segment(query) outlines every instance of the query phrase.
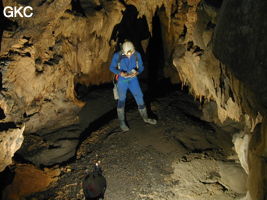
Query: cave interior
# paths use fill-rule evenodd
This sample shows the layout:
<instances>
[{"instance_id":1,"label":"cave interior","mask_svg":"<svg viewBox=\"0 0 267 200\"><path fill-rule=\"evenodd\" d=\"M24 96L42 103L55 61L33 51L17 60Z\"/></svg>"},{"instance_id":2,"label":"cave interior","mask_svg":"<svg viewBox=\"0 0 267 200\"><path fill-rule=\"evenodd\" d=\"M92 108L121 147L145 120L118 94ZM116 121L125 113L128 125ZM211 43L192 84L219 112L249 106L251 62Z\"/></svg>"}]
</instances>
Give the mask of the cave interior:
<instances>
[{"instance_id":1,"label":"cave interior","mask_svg":"<svg viewBox=\"0 0 267 200\"><path fill-rule=\"evenodd\" d=\"M265 10L267 3L259 0L161 0L157 1L127 0L1 0L0 5L0 105L0 200L47 200L84 199L83 181L85 176L93 172L95 163L99 162L108 185L104 199L113 200L151 199L156 200L192 199L259 200L266 200L267 148L266 142L267 132L266 114L267 78L265 50L267 46L267 41L264 37L267 26L263 19L267 19ZM134 96L128 90L126 99L125 118L130 130L126 132L121 131L117 114L117 100L113 99L114 75L109 69L113 54L122 50L122 44L126 41L132 41L136 51L140 53L144 66L144 71L138 77L149 118L157 119L157 125L152 125L144 122L138 111ZM34 13L33 18L6 18L3 14L5 6L32 6Z\"/></svg>"}]
</instances>

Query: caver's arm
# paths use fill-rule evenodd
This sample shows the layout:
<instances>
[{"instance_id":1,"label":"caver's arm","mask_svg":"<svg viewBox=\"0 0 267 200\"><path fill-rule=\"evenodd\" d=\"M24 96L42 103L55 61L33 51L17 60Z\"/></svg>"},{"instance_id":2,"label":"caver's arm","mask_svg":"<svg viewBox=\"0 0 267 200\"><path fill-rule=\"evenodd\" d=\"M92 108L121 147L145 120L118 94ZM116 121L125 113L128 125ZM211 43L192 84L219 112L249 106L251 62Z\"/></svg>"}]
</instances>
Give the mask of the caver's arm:
<instances>
[{"instance_id":1,"label":"caver's arm","mask_svg":"<svg viewBox=\"0 0 267 200\"><path fill-rule=\"evenodd\" d=\"M117 53L115 53L112 59L110 67L109 66L110 71L114 73L115 74L120 74L120 70L117 68L119 59L119 54Z\"/></svg>"}]
</instances>

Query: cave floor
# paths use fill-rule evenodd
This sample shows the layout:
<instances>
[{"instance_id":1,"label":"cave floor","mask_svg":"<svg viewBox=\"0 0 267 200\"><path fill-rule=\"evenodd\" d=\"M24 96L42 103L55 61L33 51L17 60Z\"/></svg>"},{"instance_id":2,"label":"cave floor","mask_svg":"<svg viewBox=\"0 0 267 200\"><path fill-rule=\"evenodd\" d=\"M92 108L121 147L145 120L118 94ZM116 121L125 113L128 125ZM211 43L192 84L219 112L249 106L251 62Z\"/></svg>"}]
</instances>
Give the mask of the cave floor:
<instances>
[{"instance_id":1,"label":"cave floor","mask_svg":"<svg viewBox=\"0 0 267 200\"><path fill-rule=\"evenodd\" d=\"M57 182L53 183L48 190L32 195L25 199L52 200L76 200L84 198L81 186L82 180L86 173L86 169L91 170L94 162L100 160L104 175L106 177L108 186L105 195L105 200L215 200L226 200L237 199L243 195L236 191L242 190L232 179L239 178L234 176L239 176L238 172L231 174L230 169L229 174L225 173L227 167L239 165L234 162L236 155L232 149L231 136L214 125L200 120L193 116L193 111L197 115L198 111L193 109L197 108L192 98L187 95L178 92L174 92L167 97L159 98L151 103L151 109L158 119L158 124L154 126L145 124L139 115L138 110L133 107L127 110L127 120L130 127L130 131L125 133L119 131L118 123L117 119L113 119L85 139L79 147L75 160L60 166L55 166L60 169L61 173ZM184 111L191 110L189 114Z\"/></svg>"}]
</instances>

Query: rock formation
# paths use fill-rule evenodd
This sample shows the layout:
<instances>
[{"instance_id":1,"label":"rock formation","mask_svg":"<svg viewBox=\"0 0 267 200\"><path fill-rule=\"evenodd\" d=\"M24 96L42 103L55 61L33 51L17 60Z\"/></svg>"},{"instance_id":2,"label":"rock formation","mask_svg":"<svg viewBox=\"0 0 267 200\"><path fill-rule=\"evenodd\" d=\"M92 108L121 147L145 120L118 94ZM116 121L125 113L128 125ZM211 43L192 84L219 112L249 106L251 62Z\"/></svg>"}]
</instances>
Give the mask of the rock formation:
<instances>
[{"instance_id":1,"label":"rock formation","mask_svg":"<svg viewBox=\"0 0 267 200\"><path fill-rule=\"evenodd\" d=\"M15 128L5 128L2 133L0 147L5 158L4 164L0 170L10 163L10 159L22 143L22 131L28 145L21 149L21 153L35 164L42 165L50 165L67 159L73 156L78 143L80 131L79 127L73 131L67 126L79 123L77 115L84 103L77 99L74 88L77 83L89 86L111 82L112 74L107 70L112 54L122 39L117 36L121 34L117 29L124 19L128 6L137 14L133 20L142 19L142 23L147 25L148 32L152 33L153 27L153 16L158 15L161 24L164 55L164 75L174 82L179 82L183 85L188 85L192 94L201 102L202 114L201 119L220 125L224 129L234 134L233 141L241 164L248 176L249 183L247 199L262 199L264 195L264 177L260 175L266 170L263 161L266 156L266 146L265 142L266 132L266 75L264 50L266 43L264 36L266 3L252 0L239 0L232 2L228 0L181 0L177 1L171 0L148 1L138 0L124 0L119 1L97 0L88 1L82 0L52 0L40 1L4 0L3 5L32 5L35 15L31 18L17 18L13 19L17 24L16 30L4 31L1 46L0 64L1 68L1 94L0 98L1 118L1 126L7 123L15 124ZM141 45L145 53L149 36L139 36L135 42ZM8 150L4 144L12 134L16 135L11 143L16 144L14 148ZM36 154L32 153L29 147L33 141L37 141L43 150L36 150ZM48 159L45 155L54 153L57 148L57 155ZM18 124L25 124L24 128L18 128ZM139 34L146 32L135 29Z\"/></svg>"},{"instance_id":2,"label":"rock formation","mask_svg":"<svg viewBox=\"0 0 267 200\"><path fill-rule=\"evenodd\" d=\"M3 123L1 124L0 141L0 152L1 150L0 159L0 171L3 171L7 165L13 164L12 163L12 159L11 159L14 155L15 152L21 147L23 140L23 134L25 127L24 125L22 128L18 128L14 125L16 124L11 124L13 125L7 123ZM5 130L1 128L5 127L6 125L7 129Z\"/></svg>"},{"instance_id":3,"label":"rock formation","mask_svg":"<svg viewBox=\"0 0 267 200\"><path fill-rule=\"evenodd\" d=\"M253 119L253 113L259 113L263 116L263 120L257 121L257 127L253 124L246 124L250 130L244 130L239 140L243 140L243 143L247 143L245 148L243 149L243 153L246 153L247 165L247 172L249 175L249 182L250 194L252 199L263 199L266 195L266 172L266 165L264 160L266 159L266 108L267 102L266 97L267 95L266 90L267 78L266 64L267 62L264 50L267 46L266 40L264 38L264 31L266 28L266 24L263 19L267 17L265 10L267 6L267 2L261 1L241 0L233 2L226 0L224 2L220 12L220 17L216 28L214 40L214 46L213 51L216 57L223 62L240 81L245 89L251 92L254 96L248 94L240 95L242 98L242 114L246 113L247 118Z\"/></svg>"},{"instance_id":4,"label":"rock formation","mask_svg":"<svg viewBox=\"0 0 267 200\"><path fill-rule=\"evenodd\" d=\"M13 181L12 184L8 185L2 195L2 199L18 200L19 199L23 198L23 197L33 193L45 190L50 184L57 180L57 178L60 174L60 171L58 170L45 169L44 171L40 170L35 167L31 165L23 164L18 164L16 167L15 172L15 176Z\"/></svg>"}]
</instances>

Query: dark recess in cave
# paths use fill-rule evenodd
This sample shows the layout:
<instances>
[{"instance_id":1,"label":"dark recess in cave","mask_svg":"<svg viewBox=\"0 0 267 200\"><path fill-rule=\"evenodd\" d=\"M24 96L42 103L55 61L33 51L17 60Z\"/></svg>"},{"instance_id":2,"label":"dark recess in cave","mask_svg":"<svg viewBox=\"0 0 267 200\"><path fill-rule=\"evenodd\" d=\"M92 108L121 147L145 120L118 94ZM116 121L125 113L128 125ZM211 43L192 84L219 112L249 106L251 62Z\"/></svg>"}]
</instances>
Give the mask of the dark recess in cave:
<instances>
[{"instance_id":1,"label":"dark recess in cave","mask_svg":"<svg viewBox=\"0 0 267 200\"><path fill-rule=\"evenodd\" d=\"M187 28L184 24L183 32L179 35L179 39L185 39L185 37L187 33Z\"/></svg>"},{"instance_id":2,"label":"dark recess in cave","mask_svg":"<svg viewBox=\"0 0 267 200\"><path fill-rule=\"evenodd\" d=\"M160 19L157 13L158 12L158 10L152 20L152 36L149 41L149 43L147 49L147 58L148 62L147 69L147 81L148 85L149 95L151 97L157 96L157 95L159 91L158 89L160 86L159 80L164 78L163 76L164 58L164 54L162 36L161 26Z\"/></svg>"},{"instance_id":3,"label":"dark recess in cave","mask_svg":"<svg viewBox=\"0 0 267 200\"><path fill-rule=\"evenodd\" d=\"M0 120L4 119L6 117L4 112L3 109L0 108Z\"/></svg>"},{"instance_id":4,"label":"dark recess in cave","mask_svg":"<svg viewBox=\"0 0 267 200\"><path fill-rule=\"evenodd\" d=\"M103 84L98 86L96 85L87 86L80 83L75 83L75 87L74 88L76 95L76 96L79 100L86 101L90 100L90 98L93 98L89 96L91 91L105 89L109 88L108 89L112 90L113 86L113 84L109 83Z\"/></svg>"},{"instance_id":5,"label":"dark recess in cave","mask_svg":"<svg viewBox=\"0 0 267 200\"><path fill-rule=\"evenodd\" d=\"M0 199L3 200L5 199L2 199L2 194L3 196L2 192L6 187L7 186L12 183L13 180L15 175L14 169L11 167L6 167L5 170L0 173L0 180L1 180L0 184L1 182L0 187Z\"/></svg>"},{"instance_id":6,"label":"dark recess in cave","mask_svg":"<svg viewBox=\"0 0 267 200\"><path fill-rule=\"evenodd\" d=\"M0 92L3 88L2 77L2 73L0 71Z\"/></svg>"},{"instance_id":7,"label":"dark recess in cave","mask_svg":"<svg viewBox=\"0 0 267 200\"><path fill-rule=\"evenodd\" d=\"M16 124L12 122L6 122L4 123L0 123L0 131L5 131L9 129L13 129L17 128Z\"/></svg>"},{"instance_id":8,"label":"dark recess in cave","mask_svg":"<svg viewBox=\"0 0 267 200\"><path fill-rule=\"evenodd\" d=\"M71 1L72 9L76 14L80 14L81 16L85 16L85 14L81 6L80 1L81 0L73 0Z\"/></svg>"},{"instance_id":9,"label":"dark recess in cave","mask_svg":"<svg viewBox=\"0 0 267 200\"><path fill-rule=\"evenodd\" d=\"M204 1L206 4L216 8L220 8L222 4L223 0L204 0Z\"/></svg>"},{"instance_id":10,"label":"dark recess in cave","mask_svg":"<svg viewBox=\"0 0 267 200\"><path fill-rule=\"evenodd\" d=\"M144 59L144 54L145 56L144 50L141 44L141 41L149 38L151 36L150 35L146 19L143 15L143 17L138 19L137 16L138 16L138 12L135 6L131 5L126 5L126 9L123 13L123 17L120 23L115 26L112 33L111 40L117 41L116 51L120 51L120 44L127 40L132 41L137 51L139 51Z\"/></svg>"}]
</instances>

